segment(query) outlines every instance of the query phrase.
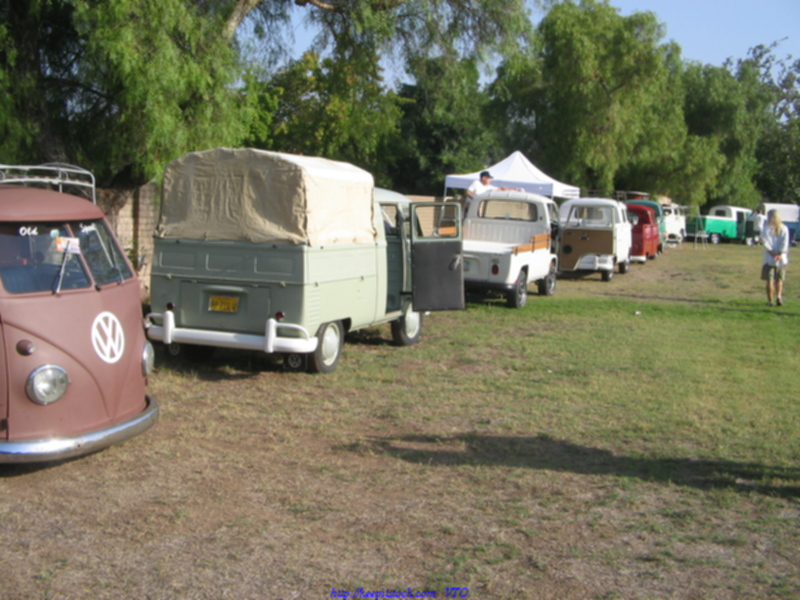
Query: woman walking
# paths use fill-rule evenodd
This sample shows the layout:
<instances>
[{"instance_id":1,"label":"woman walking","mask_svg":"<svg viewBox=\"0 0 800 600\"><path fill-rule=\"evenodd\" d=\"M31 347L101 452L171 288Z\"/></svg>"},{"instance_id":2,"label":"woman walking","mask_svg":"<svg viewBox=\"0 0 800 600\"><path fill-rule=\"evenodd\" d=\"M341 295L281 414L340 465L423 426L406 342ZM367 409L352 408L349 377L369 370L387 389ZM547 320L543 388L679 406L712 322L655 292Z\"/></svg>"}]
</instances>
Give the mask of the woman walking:
<instances>
[{"instance_id":1,"label":"woman walking","mask_svg":"<svg viewBox=\"0 0 800 600\"><path fill-rule=\"evenodd\" d=\"M779 213L773 209L768 212L767 221L761 233L762 241L764 248L764 255L762 265L762 280L766 281L766 290L768 302L768 306L773 306L775 302L779 306L783 306L783 289L788 261L789 241L789 232L787 227L783 224Z\"/></svg>"}]
</instances>

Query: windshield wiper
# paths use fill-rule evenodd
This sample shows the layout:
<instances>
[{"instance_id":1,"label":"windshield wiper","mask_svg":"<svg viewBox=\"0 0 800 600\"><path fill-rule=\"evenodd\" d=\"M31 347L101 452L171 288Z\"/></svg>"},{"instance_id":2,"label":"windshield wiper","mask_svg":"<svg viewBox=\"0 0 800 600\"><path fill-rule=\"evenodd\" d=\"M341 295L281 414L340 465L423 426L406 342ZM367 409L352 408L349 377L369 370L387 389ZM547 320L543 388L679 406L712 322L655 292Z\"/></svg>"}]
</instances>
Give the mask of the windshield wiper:
<instances>
[{"instance_id":1,"label":"windshield wiper","mask_svg":"<svg viewBox=\"0 0 800 600\"><path fill-rule=\"evenodd\" d=\"M61 289L66 268L67 261L69 260L70 254L69 249L70 251L71 240L67 239L66 245L64 249L64 253L58 275L58 278L54 287L53 292L55 294L60 294Z\"/></svg>"}]
</instances>

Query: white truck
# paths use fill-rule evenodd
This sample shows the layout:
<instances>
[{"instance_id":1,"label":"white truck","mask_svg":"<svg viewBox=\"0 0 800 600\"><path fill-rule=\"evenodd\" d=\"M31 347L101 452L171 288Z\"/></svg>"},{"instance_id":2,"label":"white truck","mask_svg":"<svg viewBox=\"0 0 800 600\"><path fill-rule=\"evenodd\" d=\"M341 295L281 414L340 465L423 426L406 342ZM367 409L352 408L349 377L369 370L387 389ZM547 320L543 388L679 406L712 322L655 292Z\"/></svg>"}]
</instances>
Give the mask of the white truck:
<instances>
[{"instance_id":1,"label":"white truck","mask_svg":"<svg viewBox=\"0 0 800 600\"><path fill-rule=\"evenodd\" d=\"M528 282L536 282L540 295L552 295L555 291L558 262L554 247L558 224L558 207L552 199L541 195L517 191L491 191L475 197L467 207L463 227L464 271L465 287L469 290L499 292L505 295L508 307L519 308L527 304Z\"/></svg>"},{"instance_id":2,"label":"white truck","mask_svg":"<svg viewBox=\"0 0 800 600\"><path fill-rule=\"evenodd\" d=\"M391 321L393 342L406 346L419 340L424 311L464 308L460 207L454 203L413 203L404 195L374 188L371 174L350 164L319 158L247 149L218 149L188 154L166 166L160 219L155 237L151 284L152 313L147 316L148 336L175 349L185 345L196 353L219 347L259 351L283 356L287 369L330 373L337 366L346 332Z\"/></svg>"},{"instance_id":3,"label":"white truck","mask_svg":"<svg viewBox=\"0 0 800 600\"><path fill-rule=\"evenodd\" d=\"M663 208L667 242L681 243L686 237L686 207L675 204L664 204Z\"/></svg>"}]
</instances>

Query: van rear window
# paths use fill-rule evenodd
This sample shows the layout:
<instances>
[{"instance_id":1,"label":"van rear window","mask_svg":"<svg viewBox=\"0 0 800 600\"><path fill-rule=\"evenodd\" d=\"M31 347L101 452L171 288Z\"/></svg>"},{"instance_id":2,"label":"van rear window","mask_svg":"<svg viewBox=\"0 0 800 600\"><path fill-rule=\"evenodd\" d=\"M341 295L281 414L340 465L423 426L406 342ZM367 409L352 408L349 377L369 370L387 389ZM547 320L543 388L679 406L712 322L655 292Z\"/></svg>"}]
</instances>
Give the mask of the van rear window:
<instances>
[{"instance_id":1,"label":"van rear window","mask_svg":"<svg viewBox=\"0 0 800 600\"><path fill-rule=\"evenodd\" d=\"M6 291L13 294L50 291L55 292L85 288L95 285L101 286L114 282L120 282L133 276L113 238L102 221L85 222L57 223L32 222L28 223L0 223L0 279Z\"/></svg>"},{"instance_id":2,"label":"van rear window","mask_svg":"<svg viewBox=\"0 0 800 600\"><path fill-rule=\"evenodd\" d=\"M478 211L479 217L489 219L508 220L531 221L537 221L538 217L536 205L529 203L504 200L488 200L481 202Z\"/></svg>"},{"instance_id":3,"label":"van rear window","mask_svg":"<svg viewBox=\"0 0 800 600\"><path fill-rule=\"evenodd\" d=\"M609 227L615 223L614 212L611 207L603 206L574 206L570 212L566 224L569 227L596 227L600 228Z\"/></svg>"}]
</instances>

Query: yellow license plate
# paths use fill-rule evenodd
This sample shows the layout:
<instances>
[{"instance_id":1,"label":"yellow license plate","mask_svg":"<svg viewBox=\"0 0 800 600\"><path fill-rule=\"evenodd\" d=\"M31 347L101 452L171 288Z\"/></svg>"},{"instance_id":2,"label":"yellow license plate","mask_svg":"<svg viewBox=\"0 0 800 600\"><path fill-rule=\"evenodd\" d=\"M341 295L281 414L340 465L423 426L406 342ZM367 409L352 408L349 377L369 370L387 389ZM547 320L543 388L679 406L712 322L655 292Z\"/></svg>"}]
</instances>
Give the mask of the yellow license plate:
<instances>
[{"instance_id":1,"label":"yellow license plate","mask_svg":"<svg viewBox=\"0 0 800 600\"><path fill-rule=\"evenodd\" d=\"M218 312L225 312L230 313L237 312L238 309L239 297L217 296L211 296L209 302L209 311Z\"/></svg>"}]
</instances>

